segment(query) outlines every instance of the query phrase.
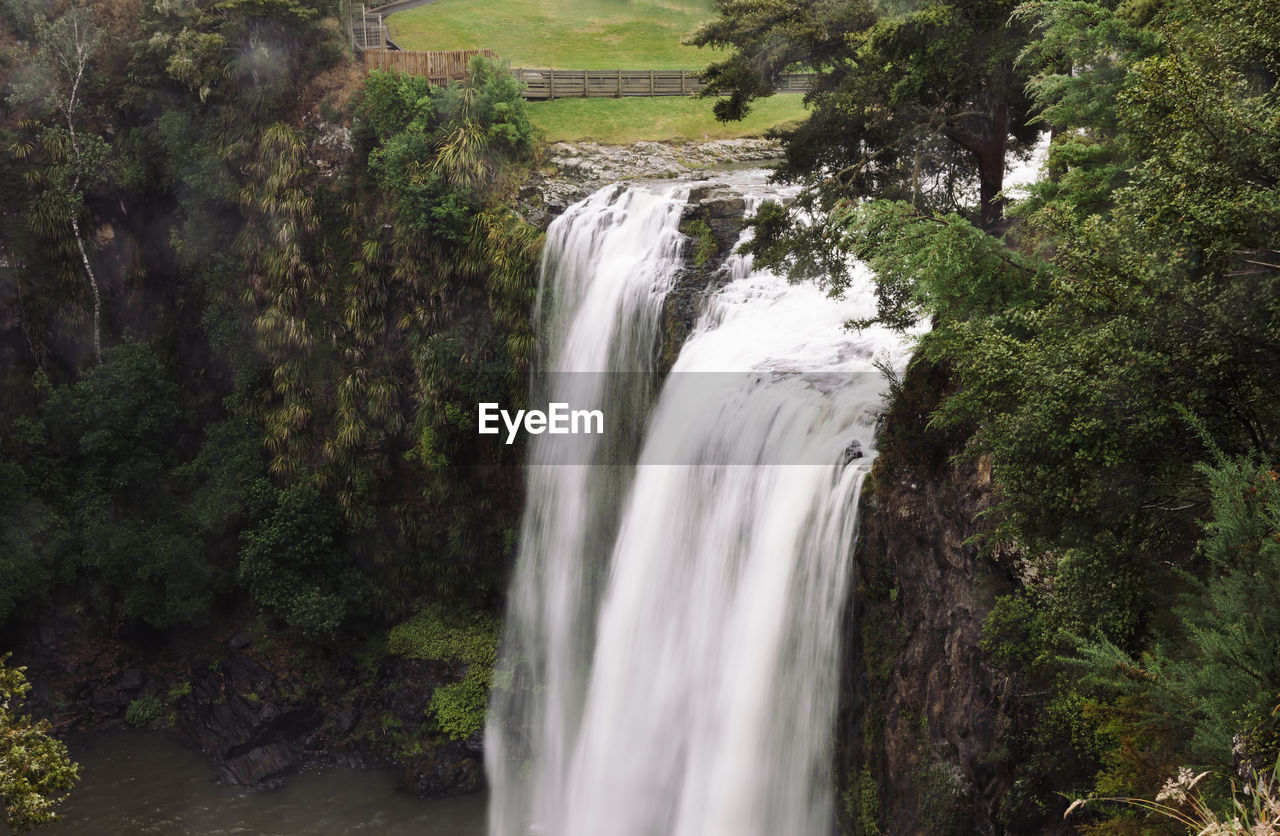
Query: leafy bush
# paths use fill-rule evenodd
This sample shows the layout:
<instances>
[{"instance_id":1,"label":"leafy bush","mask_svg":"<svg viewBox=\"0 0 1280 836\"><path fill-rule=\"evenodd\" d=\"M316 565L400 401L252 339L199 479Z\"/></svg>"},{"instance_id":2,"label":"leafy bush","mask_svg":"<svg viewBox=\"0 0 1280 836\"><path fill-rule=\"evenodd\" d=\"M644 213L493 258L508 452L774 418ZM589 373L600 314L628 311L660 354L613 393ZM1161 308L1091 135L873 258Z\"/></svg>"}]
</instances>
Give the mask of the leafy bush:
<instances>
[{"instance_id":1,"label":"leafy bush","mask_svg":"<svg viewBox=\"0 0 1280 836\"><path fill-rule=\"evenodd\" d=\"M438 686L432 694L428 708L443 731L453 739L464 739L483 727L490 683L497 654L499 627L497 620L486 614L475 614L465 618L450 618L439 608L432 608L393 628L388 635L388 648L392 654L412 658L461 663L467 667L461 681Z\"/></svg>"},{"instance_id":2,"label":"leafy bush","mask_svg":"<svg viewBox=\"0 0 1280 836\"><path fill-rule=\"evenodd\" d=\"M30 716L18 713L31 688L25 676L25 669L8 667L9 655L0 656L0 806L9 829L20 834L59 819L55 809L78 780L80 767L70 759L65 744L49 735L49 721L33 721Z\"/></svg>"},{"instance_id":3,"label":"leafy bush","mask_svg":"<svg viewBox=\"0 0 1280 836\"><path fill-rule=\"evenodd\" d=\"M479 57L472 61L467 81L442 87L429 85L426 80L383 70L369 74L362 113L376 143L368 162L382 186L398 198L401 218L413 229L457 246L467 239L470 218L481 207L500 161L521 157L531 149L533 130L517 80L499 64Z\"/></svg>"},{"instance_id":4,"label":"leafy bush","mask_svg":"<svg viewBox=\"0 0 1280 836\"><path fill-rule=\"evenodd\" d=\"M256 523L244 533L237 576L258 603L272 610L290 626L314 637L334 636L353 612L359 611L364 604L366 584L360 573L349 564L339 544L343 531L342 517L332 500L307 482L298 482L278 491L261 481L254 490L254 500L261 510Z\"/></svg>"}]
</instances>

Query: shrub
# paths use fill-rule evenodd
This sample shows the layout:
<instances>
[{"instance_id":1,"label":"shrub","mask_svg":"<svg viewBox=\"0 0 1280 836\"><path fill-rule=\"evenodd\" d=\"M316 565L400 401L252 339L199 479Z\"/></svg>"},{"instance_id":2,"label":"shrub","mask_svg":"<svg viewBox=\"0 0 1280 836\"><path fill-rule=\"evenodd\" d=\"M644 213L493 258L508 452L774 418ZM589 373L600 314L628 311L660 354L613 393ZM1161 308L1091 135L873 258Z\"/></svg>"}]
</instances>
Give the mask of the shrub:
<instances>
[{"instance_id":1,"label":"shrub","mask_svg":"<svg viewBox=\"0 0 1280 836\"><path fill-rule=\"evenodd\" d=\"M161 709L160 701L153 695L147 694L132 700L126 710L125 719L131 726L140 727L147 726L158 717Z\"/></svg>"},{"instance_id":2,"label":"shrub","mask_svg":"<svg viewBox=\"0 0 1280 836\"><path fill-rule=\"evenodd\" d=\"M464 739L482 728L487 707L488 693L496 660L499 631L498 621L488 614L474 614L465 618L449 618L440 608L432 608L393 628L388 635L388 648L392 654L411 658L460 663L467 666L461 681L438 686L433 692L428 707L443 732L453 739Z\"/></svg>"},{"instance_id":3,"label":"shrub","mask_svg":"<svg viewBox=\"0 0 1280 836\"><path fill-rule=\"evenodd\" d=\"M352 612L364 606L366 584L360 573L349 565L338 543L342 532L341 516L332 500L304 481L278 491L261 482L255 490L255 500L263 508L257 524L244 533L238 577L258 603L272 610L289 625L313 637L334 636Z\"/></svg>"}]
</instances>

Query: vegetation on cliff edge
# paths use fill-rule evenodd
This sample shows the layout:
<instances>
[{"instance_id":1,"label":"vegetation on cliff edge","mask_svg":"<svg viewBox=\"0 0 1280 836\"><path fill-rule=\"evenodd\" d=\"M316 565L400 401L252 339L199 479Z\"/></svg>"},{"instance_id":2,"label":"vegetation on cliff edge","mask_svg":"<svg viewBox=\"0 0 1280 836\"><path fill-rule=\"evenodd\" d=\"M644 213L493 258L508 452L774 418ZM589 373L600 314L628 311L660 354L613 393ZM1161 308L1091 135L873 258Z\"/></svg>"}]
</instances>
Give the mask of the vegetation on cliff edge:
<instances>
[{"instance_id":1,"label":"vegetation on cliff edge","mask_svg":"<svg viewBox=\"0 0 1280 836\"><path fill-rule=\"evenodd\" d=\"M466 406L481 400L521 401L533 344L530 322L540 238L507 204L533 149L533 130L513 76L478 60L467 83L431 88L424 79L358 70L345 49L332 0L221 0L203 4L4 0L0 5L0 180L10 203L0 215L0 584L0 624L17 636L55 602L71 603L105 635L162 640L171 631L213 624L249 608L262 611L272 629L343 647L434 604L481 613L496 606L509 564L520 503L516 449L479 443L466 421Z\"/></svg>"}]
</instances>

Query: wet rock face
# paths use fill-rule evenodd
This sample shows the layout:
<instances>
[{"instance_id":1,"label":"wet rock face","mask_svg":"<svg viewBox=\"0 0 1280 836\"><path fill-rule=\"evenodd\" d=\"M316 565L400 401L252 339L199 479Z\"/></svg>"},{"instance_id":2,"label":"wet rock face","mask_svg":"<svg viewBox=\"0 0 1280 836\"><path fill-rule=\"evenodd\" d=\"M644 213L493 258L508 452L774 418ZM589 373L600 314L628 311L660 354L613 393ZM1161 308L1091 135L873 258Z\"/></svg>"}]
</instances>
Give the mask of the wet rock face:
<instances>
[{"instance_id":1,"label":"wet rock face","mask_svg":"<svg viewBox=\"0 0 1280 836\"><path fill-rule=\"evenodd\" d=\"M1010 724L1004 708L1005 679L988 664L980 647L983 623L998 593L1010 585L1009 566L984 555L967 540L979 531L978 515L993 502L989 467L950 464L948 454L959 450L968 434L962 429L947 437L925 426L927 418L949 384L946 371L919 361L904 378L904 391L887 417L879 455L863 495L853 597L845 629L841 703L837 724L841 789L856 800L844 811L846 832L865 832L868 822L857 823L858 811L877 810L879 830L887 834L932 833L994 834L1003 832L997 815L1000 799L1010 789L1010 776L994 756Z\"/></svg>"},{"instance_id":2,"label":"wet rock face","mask_svg":"<svg viewBox=\"0 0 1280 836\"><path fill-rule=\"evenodd\" d=\"M313 735L324 720L316 705L288 686L299 684L271 672L259 661L244 653L232 653L218 663L195 673L192 684L192 693L181 701L178 724L181 731L220 764L226 778L245 786L276 786L283 776L305 762Z\"/></svg>"},{"instance_id":3,"label":"wet rock face","mask_svg":"<svg viewBox=\"0 0 1280 836\"><path fill-rule=\"evenodd\" d=\"M687 236L683 253L683 265L671 289L664 300L659 352L659 374L665 374L674 363L684 342L692 331L702 311L703 304L710 294L730 279L729 274L723 269L725 260L733 251L744 228L746 204L743 198L724 186L709 185L692 188L678 228Z\"/></svg>"},{"instance_id":4,"label":"wet rock face","mask_svg":"<svg viewBox=\"0 0 1280 836\"><path fill-rule=\"evenodd\" d=\"M482 761L467 743L462 741L452 741L406 757L401 761L401 785L408 790L424 797L432 797L465 793L481 789L486 785Z\"/></svg>"},{"instance_id":5,"label":"wet rock face","mask_svg":"<svg viewBox=\"0 0 1280 836\"><path fill-rule=\"evenodd\" d=\"M350 127L331 123L322 118L309 115L304 121L308 141L307 150L312 163L322 178L333 178L340 175L350 160L353 149L352 133Z\"/></svg>"},{"instance_id":6,"label":"wet rock face","mask_svg":"<svg viewBox=\"0 0 1280 836\"><path fill-rule=\"evenodd\" d=\"M707 224L713 234L716 248L712 258L718 265L733 250L742 232L746 207L745 200L728 188L708 185L696 187L691 190L685 210L682 214L681 227L687 234L689 225L700 220Z\"/></svg>"}]
</instances>

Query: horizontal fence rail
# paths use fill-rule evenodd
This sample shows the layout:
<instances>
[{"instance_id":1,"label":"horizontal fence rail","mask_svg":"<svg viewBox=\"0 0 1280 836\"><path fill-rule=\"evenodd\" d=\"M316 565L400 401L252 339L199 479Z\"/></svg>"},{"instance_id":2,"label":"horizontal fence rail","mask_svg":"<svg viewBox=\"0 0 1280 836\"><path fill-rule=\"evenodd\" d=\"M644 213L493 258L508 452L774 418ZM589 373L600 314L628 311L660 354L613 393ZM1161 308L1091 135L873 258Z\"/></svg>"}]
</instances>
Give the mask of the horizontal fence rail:
<instances>
[{"instance_id":1,"label":"horizontal fence rail","mask_svg":"<svg viewBox=\"0 0 1280 836\"><path fill-rule=\"evenodd\" d=\"M576 70L519 68L512 71L525 87L524 97L530 99L554 99L561 98L685 96L699 92L706 85L696 70ZM776 92L806 92L812 82L813 74L789 74L781 77Z\"/></svg>"},{"instance_id":2,"label":"horizontal fence rail","mask_svg":"<svg viewBox=\"0 0 1280 836\"><path fill-rule=\"evenodd\" d=\"M520 68L512 71L525 87L525 97L531 99L554 99L558 98L656 96L688 95L697 92L704 86L698 72L689 70L583 70L527 69Z\"/></svg>"},{"instance_id":3,"label":"horizontal fence rail","mask_svg":"<svg viewBox=\"0 0 1280 836\"><path fill-rule=\"evenodd\" d=\"M366 70L395 70L409 74L427 77L432 84L443 85L450 81L458 81L467 78L467 66L472 59L478 56L494 59L498 56L490 49L470 49L472 50L423 51L368 50L363 53Z\"/></svg>"}]
</instances>

